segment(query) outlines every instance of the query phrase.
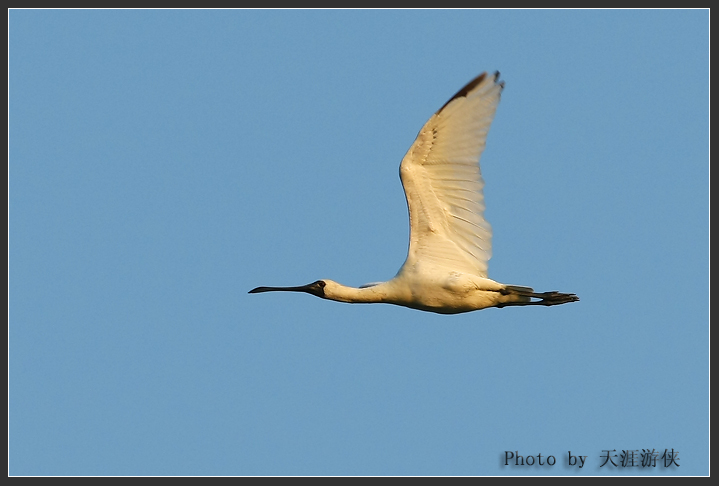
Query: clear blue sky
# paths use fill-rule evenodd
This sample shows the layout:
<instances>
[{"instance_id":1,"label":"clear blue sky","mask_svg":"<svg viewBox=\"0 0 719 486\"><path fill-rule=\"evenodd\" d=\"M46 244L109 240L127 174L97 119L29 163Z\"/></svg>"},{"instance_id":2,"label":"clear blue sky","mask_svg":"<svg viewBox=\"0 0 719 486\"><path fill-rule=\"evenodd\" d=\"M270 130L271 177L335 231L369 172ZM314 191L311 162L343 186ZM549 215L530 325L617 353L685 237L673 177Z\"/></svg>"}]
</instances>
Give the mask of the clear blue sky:
<instances>
[{"instance_id":1,"label":"clear blue sky","mask_svg":"<svg viewBox=\"0 0 719 486\"><path fill-rule=\"evenodd\" d=\"M497 11L10 10L9 21L9 473L13 475L640 475L708 475L709 262L708 10ZM298 294L246 294L257 285L300 285L325 277L350 285L392 278L407 256L408 218L397 166L425 120L471 78L483 71L500 70L506 85L482 160L488 218L494 231L490 277L501 282L576 293L582 301L562 306L491 309L448 317L387 305L347 305ZM680 467L601 467L603 450L677 450ZM555 466L504 466L505 451L556 458ZM587 457L584 469L567 465L568 452Z\"/></svg>"}]
</instances>

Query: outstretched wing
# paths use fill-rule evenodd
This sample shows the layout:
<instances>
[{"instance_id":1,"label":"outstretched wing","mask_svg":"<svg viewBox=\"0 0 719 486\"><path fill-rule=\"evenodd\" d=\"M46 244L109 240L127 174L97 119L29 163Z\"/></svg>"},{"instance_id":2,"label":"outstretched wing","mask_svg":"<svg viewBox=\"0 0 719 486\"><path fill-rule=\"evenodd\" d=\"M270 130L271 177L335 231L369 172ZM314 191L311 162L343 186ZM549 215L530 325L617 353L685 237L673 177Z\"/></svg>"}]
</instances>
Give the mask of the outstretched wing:
<instances>
[{"instance_id":1,"label":"outstretched wing","mask_svg":"<svg viewBox=\"0 0 719 486\"><path fill-rule=\"evenodd\" d=\"M407 201L410 219L410 241L406 266L425 262L448 270L468 273L487 278L487 262L491 256L491 227L484 217L483 181L478 162L485 146L486 137L495 113L504 83L498 82L499 72L491 76L483 73L468 83L427 121L403 159L399 170Z\"/></svg>"}]
</instances>

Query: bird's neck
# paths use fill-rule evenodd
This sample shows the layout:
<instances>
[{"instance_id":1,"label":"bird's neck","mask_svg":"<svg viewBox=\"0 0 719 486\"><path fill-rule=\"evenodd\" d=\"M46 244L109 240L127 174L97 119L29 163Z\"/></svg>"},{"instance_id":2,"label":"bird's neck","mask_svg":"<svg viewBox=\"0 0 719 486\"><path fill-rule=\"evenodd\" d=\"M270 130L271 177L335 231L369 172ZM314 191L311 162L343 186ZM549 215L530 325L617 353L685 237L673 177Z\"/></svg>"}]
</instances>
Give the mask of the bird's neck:
<instances>
[{"instance_id":1,"label":"bird's neck","mask_svg":"<svg viewBox=\"0 0 719 486\"><path fill-rule=\"evenodd\" d=\"M382 283L369 287L361 288L349 287L335 282L327 281L327 285L324 290L325 293L324 298L337 301L351 303L377 303L386 302L389 295L387 286L387 282Z\"/></svg>"}]
</instances>

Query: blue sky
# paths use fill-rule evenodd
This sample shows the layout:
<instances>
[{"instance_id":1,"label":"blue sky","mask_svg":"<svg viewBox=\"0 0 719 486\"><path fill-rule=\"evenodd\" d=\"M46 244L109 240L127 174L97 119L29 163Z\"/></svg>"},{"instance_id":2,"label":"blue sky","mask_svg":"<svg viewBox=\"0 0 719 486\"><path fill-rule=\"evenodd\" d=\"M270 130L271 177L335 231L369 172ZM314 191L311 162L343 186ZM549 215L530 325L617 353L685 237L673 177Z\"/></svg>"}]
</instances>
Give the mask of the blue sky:
<instances>
[{"instance_id":1,"label":"blue sky","mask_svg":"<svg viewBox=\"0 0 719 486\"><path fill-rule=\"evenodd\" d=\"M709 317L708 10L394 10L292 11L232 10L10 10L9 19L9 474L19 475L708 475ZM300 285L325 277L350 285L392 278L407 256L408 218L397 166L423 124L451 95L480 72L500 70L506 85L482 160L487 217L494 232L490 277L501 282L576 293L582 301L562 306L489 309L452 317L387 305L347 305L298 294L246 294L258 285ZM679 467L602 467L604 450L677 450ZM505 451L555 457L555 466L504 466ZM584 468L567 465L569 453L587 457Z\"/></svg>"}]
</instances>

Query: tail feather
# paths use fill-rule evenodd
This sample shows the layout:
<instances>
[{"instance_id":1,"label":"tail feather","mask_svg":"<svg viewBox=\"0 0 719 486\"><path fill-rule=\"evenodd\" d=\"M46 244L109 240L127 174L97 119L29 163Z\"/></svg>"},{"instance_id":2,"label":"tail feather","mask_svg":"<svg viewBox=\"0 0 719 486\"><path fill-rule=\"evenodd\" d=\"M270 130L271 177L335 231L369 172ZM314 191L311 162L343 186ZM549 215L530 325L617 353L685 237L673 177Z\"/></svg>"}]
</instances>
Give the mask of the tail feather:
<instances>
[{"instance_id":1,"label":"tail feather","mask_svg":"<svg viewBox=\"0 0 719 486\"><path fill-rule=\"evenodd\" d=\"M505 285L505 289L509 291L508 293L511 293L519 295L523 295L529 293L533 293L534 289L530 287L513 285Z\"/></svg>"}]
</instances>

